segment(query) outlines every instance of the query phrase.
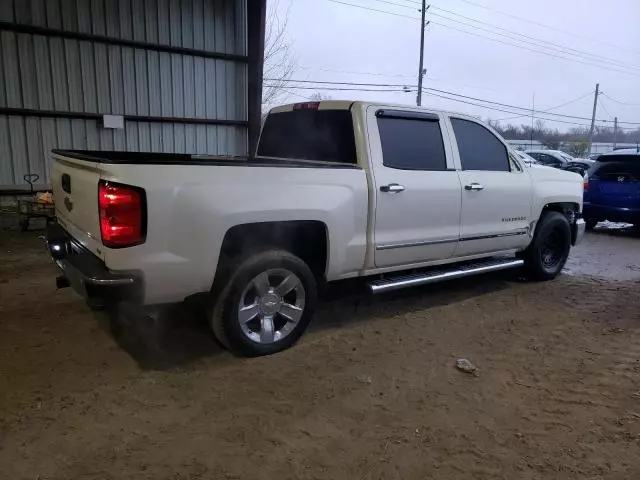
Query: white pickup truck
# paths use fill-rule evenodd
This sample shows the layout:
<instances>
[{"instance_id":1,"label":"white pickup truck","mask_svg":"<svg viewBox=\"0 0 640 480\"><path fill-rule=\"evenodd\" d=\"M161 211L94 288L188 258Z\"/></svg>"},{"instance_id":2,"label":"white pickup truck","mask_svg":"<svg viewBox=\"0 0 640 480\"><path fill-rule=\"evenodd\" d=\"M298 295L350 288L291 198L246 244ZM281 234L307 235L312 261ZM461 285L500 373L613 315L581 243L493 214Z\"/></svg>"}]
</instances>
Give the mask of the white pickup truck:
<instances>
[{"instance_id":1,"label":"white pickup truck","mask_svg":"<svg viewBox=\"0 0 640 480\"><path fill-rule=\"evenodd\" d=\"M59 288L71 285L94 305L126 301L142 306L179 302L197 293L209 296L209 321L218 340L236 353L253 356L273 353L293 345L305 331L316 308L318 287L324 283L363 276L372 294L506 268L522 268L532 279L545 280L558 276L572 247L583 238L585 224L581 217L584 180L577 174L549 168L528 168L494 130L475 118L455 113L365 102L325 101L288 105L273 109L266 119L255 158L236 158L144 153L68 151L53 151L52 178L58 222L48 230L48 248L63 274L56 280Z\"/></svg>"}]
</instances>

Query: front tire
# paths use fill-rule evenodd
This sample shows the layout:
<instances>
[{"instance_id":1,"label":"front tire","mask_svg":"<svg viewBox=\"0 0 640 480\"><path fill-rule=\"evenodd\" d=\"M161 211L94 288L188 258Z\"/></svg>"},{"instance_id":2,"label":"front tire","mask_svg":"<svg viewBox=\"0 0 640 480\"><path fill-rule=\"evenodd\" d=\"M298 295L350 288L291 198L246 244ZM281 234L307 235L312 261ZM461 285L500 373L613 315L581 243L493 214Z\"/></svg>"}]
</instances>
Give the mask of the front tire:
<instances>
[{"instance_id":1,"label":"front tire","mask_svg":"<svg viewBox=\"0 0 640 480\"><path fill-rule=\"evenodd\" d=\"M210 316L210 323L217 338L226 348L239 355L252 357L272 354L291 347L302 335L308 326L314 313L317 301L317 284L314 276L307 264L297 257L286 251L273 249L254 254L232 267L226 280L226 284L217 300Z\"/></svg>"},{"instance_id":2,"label":"front tire","mask_svg":"<svg viewBox=\"0 0 640 480\"><path fill-rule=\"evenodd\" d=\"M529 277L534 280L544 281L553 279L559 275L567 260L571 245L571 228L568 220L563 214L552 211L544 213L539 223L533 240L523 255L525 269Z\"/></svg>"}]
</instances>

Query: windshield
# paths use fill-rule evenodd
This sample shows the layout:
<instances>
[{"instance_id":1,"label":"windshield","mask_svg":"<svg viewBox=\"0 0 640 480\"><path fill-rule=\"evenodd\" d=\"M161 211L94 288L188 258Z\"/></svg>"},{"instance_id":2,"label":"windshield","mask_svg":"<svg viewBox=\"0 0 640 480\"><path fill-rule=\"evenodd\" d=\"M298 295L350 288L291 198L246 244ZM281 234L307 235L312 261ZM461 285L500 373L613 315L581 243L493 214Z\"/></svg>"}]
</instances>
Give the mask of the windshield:
<instances>
[{"instance_id":1,"label":"windshield","mask_svg":"<svg viewBox=\"0 0 640 480\"><path fill-rule=\"evenodd\" d=\"M262 131L257 152L258 156L310 160L353 164L357 163L352 117L350 110L321 110L309 108L283 112L273 113L268 116Z\"/></svg>"},{"instance_id":2,"label":"windshield","mask_svg":"<svg viewBox=\"0 0 640 480\"><path fill-rule=\"evenodd\" d=\"M569 162L573 161L574 159L573 157L569 155L564 152L558 152L560 157L565 160Z\"/></svg>"},{"instance_id":3,"label":"windshield","mask_svg":"<svg viewBox=\"0 0 640 480\"><path fill-rule=\"evenodd\" d=\"M540 163L537 160L526 153L522 151L516 151L516 152L522 160L529 164L536 164Z\"/></svg>"}]
</instances>

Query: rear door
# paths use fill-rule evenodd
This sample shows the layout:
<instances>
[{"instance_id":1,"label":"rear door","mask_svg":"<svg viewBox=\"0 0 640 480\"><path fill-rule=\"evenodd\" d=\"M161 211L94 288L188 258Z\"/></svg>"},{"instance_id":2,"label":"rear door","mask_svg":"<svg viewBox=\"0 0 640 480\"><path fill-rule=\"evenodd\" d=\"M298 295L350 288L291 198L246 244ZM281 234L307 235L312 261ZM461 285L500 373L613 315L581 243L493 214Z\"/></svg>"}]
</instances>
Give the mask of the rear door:
<instances>
[{"instance_id":1,"label":"rear door","mask_svg":"<svg viewBox=\"0 0 640 480\"><path fill-rule=\"evenodd\" d=\"M62 153L54 153L52 165L52 186L55 202L57 219L61 226L86 248L102 258L98 203L98 184L102 172L100 163L67 157Z\"/></svg>"},{"instance_id":2,"label":"rear door","mask_svg":"<svg viewBox=\"0 0 640 480\"><path fill-rule=\"evenodd\" d=\"M375 224L374 229L375 263L377 267L384 267L414 264L451 257L459 240L461 196L461 186L455 167L446 130L441 124L443 117L439 114L415 110L402 111L369 106L367 120L375 201Z\"/></svg>"},{"instance_id":3,"label":"rear door","mask_svg":"<svg viewBox=\"0 0 640 480\"><path fill-rule=\"evenodd\" d=\"M461 230L459 245L454 256L459 257L520 248L528 244L529 220L531 214L532 192L532 184L530 176L510 154L505 143L485 126L471 119L450 117L461 168L459 173L462 187Z\"/></svg>"},{"instance_id":4,"label":"rear door","mask_svg":"<svg viewBox=\"0 0 640 480\"><path fill-rule=\"evenodd\" d=\"M636 156L632 156L632 160L622 161L599 162L590 176L589 181L589 197L588 201L594 205L622 208L640 209L640 161Z\"/></svg>"}]
</instances>

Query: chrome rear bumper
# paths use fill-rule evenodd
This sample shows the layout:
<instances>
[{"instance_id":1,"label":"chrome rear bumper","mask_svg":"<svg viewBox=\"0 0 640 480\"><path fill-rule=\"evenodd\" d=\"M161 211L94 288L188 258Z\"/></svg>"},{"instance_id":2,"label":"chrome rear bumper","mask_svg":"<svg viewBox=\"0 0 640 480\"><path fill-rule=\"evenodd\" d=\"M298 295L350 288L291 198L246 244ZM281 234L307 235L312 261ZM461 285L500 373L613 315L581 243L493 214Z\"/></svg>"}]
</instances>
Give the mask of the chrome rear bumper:
<instances>
[{"instance_id":1,"label":"chrome rear bumper","mask_svg":"<svg viewBox=\"0 0 640 480\"><path fill-rule=\"evenodd\" d=\"M57 278L56 283L59 288L70 286L93 306L100 306L122 300L135 300L139 295L141 283L136 275L122 272L111 272L100 259L80 245L57 223L48 224L46 239L47 247L54 261L62 272L62 276Z\"/></svg>"}]
</instances>

